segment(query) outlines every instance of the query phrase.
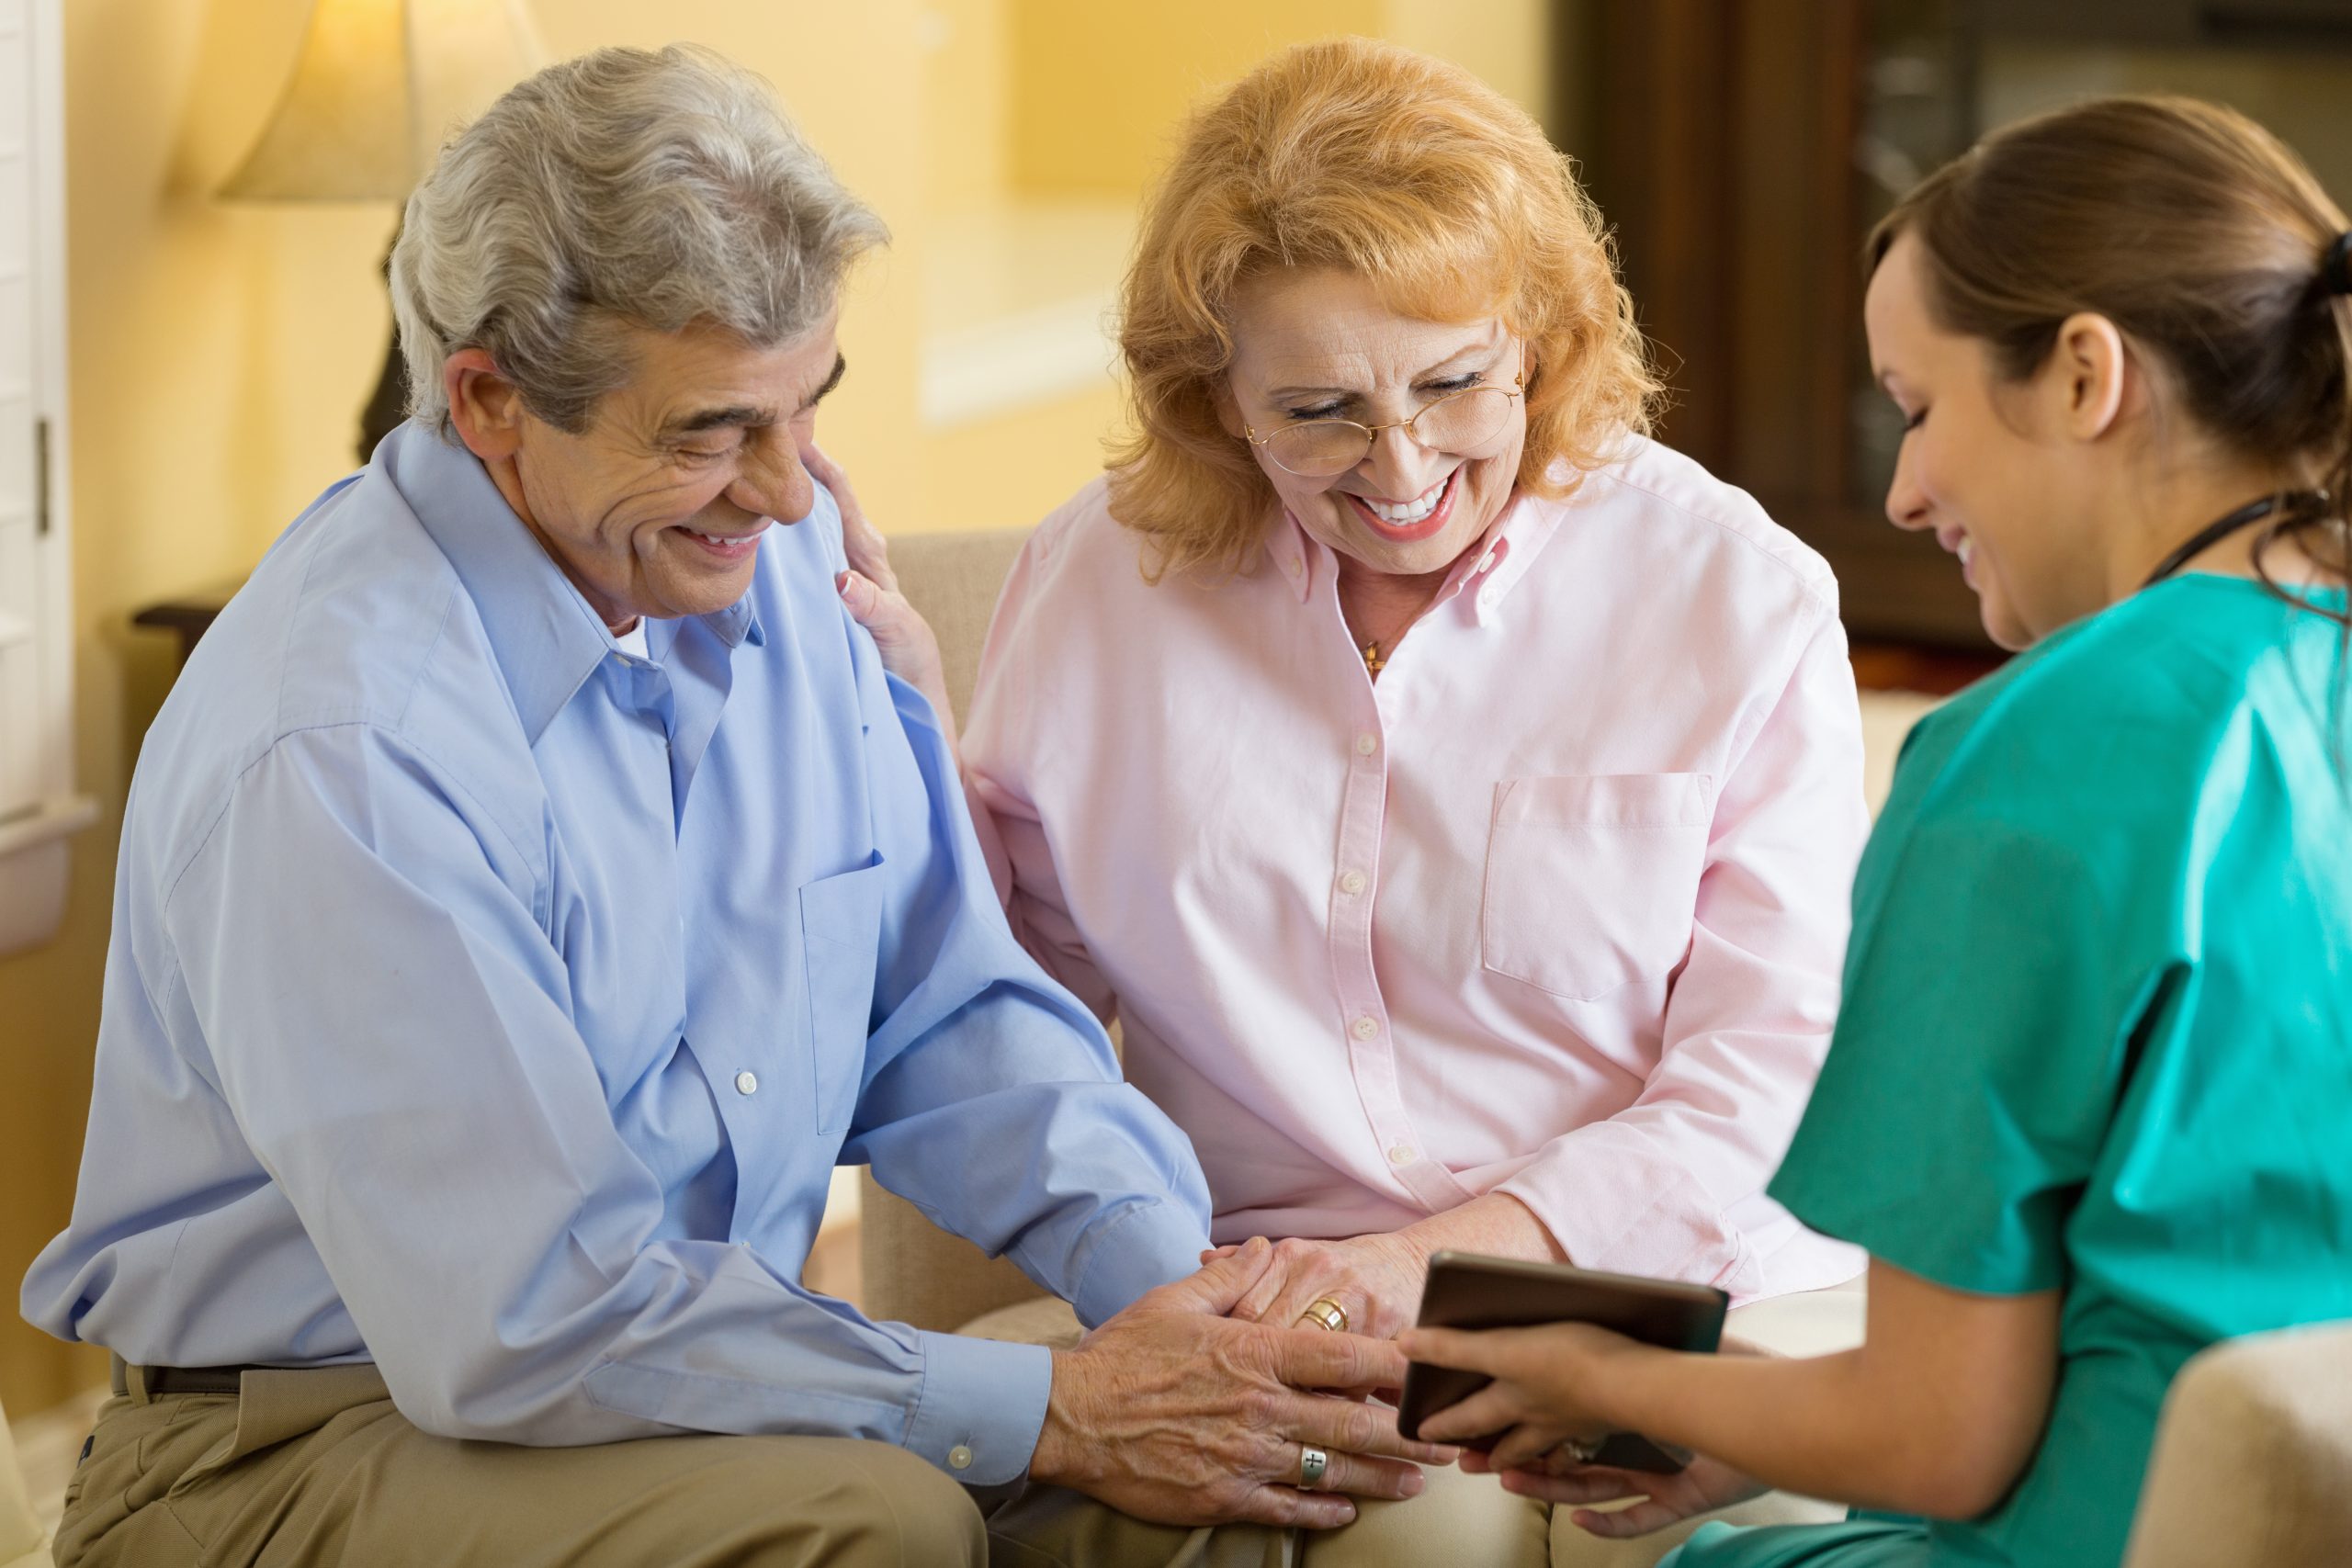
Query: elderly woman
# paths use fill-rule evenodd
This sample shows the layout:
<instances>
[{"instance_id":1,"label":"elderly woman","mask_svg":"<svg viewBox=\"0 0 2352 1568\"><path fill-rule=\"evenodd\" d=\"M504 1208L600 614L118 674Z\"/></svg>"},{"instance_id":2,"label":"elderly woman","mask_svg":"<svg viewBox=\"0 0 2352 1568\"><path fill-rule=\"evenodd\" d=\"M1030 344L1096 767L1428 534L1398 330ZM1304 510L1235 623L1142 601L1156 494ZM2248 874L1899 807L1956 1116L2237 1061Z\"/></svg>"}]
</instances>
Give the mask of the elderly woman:
<instances>
[{"instance_id":1,"label":"elderly woman","mask_svg":"<svg viewBox=\"0 0 2352 1568\"><path fill-rule=\"evenodd\" d=\"M1746 1303L1848 1281L1860 1256L1804 1229L1762 1192L1808 1096L1833 1022L1849 878L1866 827L1856 695L1827 567L1742 493L1643 434L1655 383L1595 210L1530 117L1461 71L1396 48L1343 39L1278 55L1195 119L1150 206L1125 289L1122 343L1136 426L1111 467L1038 527L1008 581L987 649L962 757L1017 931L1047 969L1124 1032L1126 1072L1193 1139L1212 1186L1216 1239L1286 1238L1240 1314L1391 1335L1411 1323L1431 1252L1448 1247L1710 1283ZM1577 1561L1574 1529L1547 1548L1541 1508L1434 1473L1423 1498L1381 1508L1314 1551L1349 1561L1348 1538L1383 1535L1380 1561ZM898 609L850 583L850 603L888 632Z\"/></svg>"}]
</instances>

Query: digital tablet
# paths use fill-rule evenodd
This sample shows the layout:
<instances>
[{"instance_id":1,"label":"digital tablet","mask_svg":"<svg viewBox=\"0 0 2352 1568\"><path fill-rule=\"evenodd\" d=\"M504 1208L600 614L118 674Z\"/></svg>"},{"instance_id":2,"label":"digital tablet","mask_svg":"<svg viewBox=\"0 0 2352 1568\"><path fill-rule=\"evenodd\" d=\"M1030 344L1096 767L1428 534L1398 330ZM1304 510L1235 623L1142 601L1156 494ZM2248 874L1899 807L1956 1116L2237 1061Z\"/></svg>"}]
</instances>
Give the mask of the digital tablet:
<instances>
[{"instance_id":1,"label":"digital tablet","mask_svg":"<svg viewBox=\"0 0 2352 1568\"><path fill-rule=\"evenodd\" d=\"M1441 1251L1431 1257L1418 1323L1423 1326L1476 1330L1538 1325L1566 1321L1589 1323L1663 1348L1712 1353L1719 1345L1729 1296L1713 1287L1589 1270L1566 1265ZM1491 1380L1484 1374L1411 1363L1398 1409L1397 1427L1408 1438L1416 1438L1421 1422L1485 1387ZM1603 1441L1593 1463L1658 1473L1679 1472L1691 1458L1687 1451L1630 1433L1613 1433ZM1498 1434L1453 1444L1482 1450L1492 1447Z\"/></svg>"}]
</instances>

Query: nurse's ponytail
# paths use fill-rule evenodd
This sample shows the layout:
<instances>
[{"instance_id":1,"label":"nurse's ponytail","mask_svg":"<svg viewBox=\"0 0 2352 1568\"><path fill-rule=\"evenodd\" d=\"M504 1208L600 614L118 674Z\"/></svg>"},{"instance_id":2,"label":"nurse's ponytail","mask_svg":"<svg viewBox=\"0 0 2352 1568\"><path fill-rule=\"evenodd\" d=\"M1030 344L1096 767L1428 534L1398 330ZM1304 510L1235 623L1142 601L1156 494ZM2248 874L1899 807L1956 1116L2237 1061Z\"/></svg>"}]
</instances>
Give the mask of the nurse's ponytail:
<instances>
[{"instance_id":1,"label":"nurse's ponytail","mask_svg":"<svg viewBox=\"0 0 2352 1568\"><path fill-rule=\"evenodd\" d=\"M2352 227L2338 231L2324 256L2319 276L2324 323L2316 331L2335 360L2346 394L2339 401L2334 431L2335 453L2324 468L2322 484L2327 500L2321 514L2334 521L2332 558L2326 552L2330 540L2323 521L2308 524L2299 530L2305 551L2343 576L2352 576ZM2352 618L2347 618L2347 637L2352 637Z\"/></svg>"},{"instance_id":2,"label":"nurse's ponytail","mask_svg":"<svg viewBox=\"0 0 2352 1568\"><path fill-rule=\"evenodd\" d=\"M2296 476L2302 498L2278 512L2255 541L2256 569L2277 592L2264 559L2286 537L2339 581L2352 576L2352 243L2346 216L2298 156L2256 123L2228 108L2181 97L2111 97L2005 127L1920 184L1872 232L1867 259L1873 269L1903 233L1920 239L1930 312L1944 328L1987 341L1998 373L2020 380L2040 370L2069 315L2103 314L2157 367L2160 383L2190 421L2238 455ZM2312 606L2342 623L2352 639L2352 614Z\"/></svg>"}]
</instances>

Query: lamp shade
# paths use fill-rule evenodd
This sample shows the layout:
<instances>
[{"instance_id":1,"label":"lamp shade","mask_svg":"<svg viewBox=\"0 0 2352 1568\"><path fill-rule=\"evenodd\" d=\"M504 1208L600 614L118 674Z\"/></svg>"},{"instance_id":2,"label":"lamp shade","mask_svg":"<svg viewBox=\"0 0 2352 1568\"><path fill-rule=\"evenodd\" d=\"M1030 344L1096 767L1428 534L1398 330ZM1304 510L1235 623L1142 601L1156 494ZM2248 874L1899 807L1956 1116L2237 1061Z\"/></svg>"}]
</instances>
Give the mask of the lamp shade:
<instances>
[{"instance_id":1,"label":"lamp shade","mask_svg":"<svg viewBox=\"0 0 2352 1568\"><path fill-rule=\"evenodd\" d=\"M545 62L544 53L521 0L318 0L294 74L255 144L219 193L226 198L273 200L404 200L425 171L444 137Z\"/></svg>"}]
</instances>

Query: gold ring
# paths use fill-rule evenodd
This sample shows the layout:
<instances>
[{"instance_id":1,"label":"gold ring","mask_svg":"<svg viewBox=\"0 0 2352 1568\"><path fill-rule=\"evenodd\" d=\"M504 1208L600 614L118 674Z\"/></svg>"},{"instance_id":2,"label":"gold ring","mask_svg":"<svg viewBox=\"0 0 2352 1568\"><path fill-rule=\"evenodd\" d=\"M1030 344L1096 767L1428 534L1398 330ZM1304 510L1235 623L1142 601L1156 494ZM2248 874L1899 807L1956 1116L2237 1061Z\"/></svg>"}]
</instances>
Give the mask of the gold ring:
<instances>
[{"instance_id":1,"label":"gold ring","mask_svg":"<svg viewBox=\"0 0 2352 1568\"><path fill-rule=\"evenodd\" d=\"M1310 1303L1305 1310L1297 1321L1302 1324L1311 1324L1332 1332L1346 1332L1348 1325L1348 1314L1339 1303L1328 1297L1322 1297Z\"/></svg>"}]
</instances>

